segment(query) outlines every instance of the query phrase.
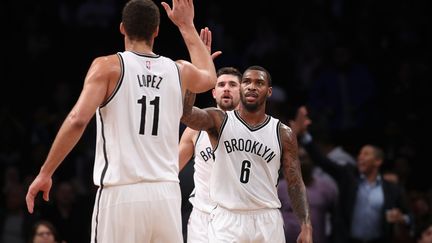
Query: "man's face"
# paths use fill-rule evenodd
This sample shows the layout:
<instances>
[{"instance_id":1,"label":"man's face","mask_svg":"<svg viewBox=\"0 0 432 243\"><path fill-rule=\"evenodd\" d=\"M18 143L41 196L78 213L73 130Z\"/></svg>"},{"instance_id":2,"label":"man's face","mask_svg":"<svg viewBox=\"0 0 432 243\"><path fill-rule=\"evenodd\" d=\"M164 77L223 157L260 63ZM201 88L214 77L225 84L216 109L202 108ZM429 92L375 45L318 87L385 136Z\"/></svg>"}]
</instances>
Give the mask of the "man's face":
<instances>
[{"instance_id":1,"label":"man's face","mask_svg":"<svg viewBox=\"0 0 432 243\"><path fill-rule=\"evenodd\" d=\"M372 146L366 145L361 149L357 159L357 166L360 172L363 173L367 175L371 172L376 170L379 169L379 168L381 164L381 160L380 160L376 157L374 148Z\"/></svg>"},{"instance_id":2,"label":"man's face","mask_svg":"<svg viewBox=\"0 0 432 243\"><path fill-rule=\"evenodd\" d=\"M265 72L257 70L250 70L245 72L242 79L240 92L241 98L242 103L247 110L251 111L255 111L261 106L265 104L266 100L271 94L272 89L268 85L268 81Z\"/></svg>"},{"instance_id":3,"label":"man's face","mask_svg":"<svg viewBox=\"0 0 432 243\"><path fill-rule=\"evenodd\" d=\"M218 77L216 85L212 92L213 97L216 101L218 107L223 110L228 111L235 109L239 103L240 99L240 91L239 93L240 85L240 81L238 77L234 75L228 74L223 74Z\"/></svg>"},{"instance_id":4,"label":"man's face","mask_svg":"<svg viewBox=\"0 0 432 243\"><path fill-rule=\"evenodd\" d=\"M432 225L430 226L424 231L422 233L420 240L417 242L422 243L432 243Z\"/></svg>"}]
</instances>

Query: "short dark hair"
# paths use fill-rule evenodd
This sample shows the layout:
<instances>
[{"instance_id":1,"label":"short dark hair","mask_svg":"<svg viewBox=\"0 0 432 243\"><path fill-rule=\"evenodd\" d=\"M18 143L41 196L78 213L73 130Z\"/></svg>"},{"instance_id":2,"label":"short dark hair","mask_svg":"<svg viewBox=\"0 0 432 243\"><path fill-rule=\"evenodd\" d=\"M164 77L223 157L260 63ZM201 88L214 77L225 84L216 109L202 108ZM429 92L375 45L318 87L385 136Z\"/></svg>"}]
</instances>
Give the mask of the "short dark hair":
<instances>
[{"instance_id":1,"label":"short dark hair","mask_svg":"<svg viewBox=\"0 0 432 243\"><path fill-rule=\"evenodd\" d=\"M268 85L270 88L272 85L272 79L270 74L268 70L261 66L255 65L248 67L244 72L243 74L247 72L248 71L252 70L256 70L260 71L265 72L267 77Z\"/></svg>"},{"instance_id":2,"label":"short dark hair","mask_svg":"<svg viewBox=\"0 0 432 243\"><path fill-rule=\"evenodd\" d=\"M33 243L34 239L36 236L38 228L42 225L47 227L51 232L55 240L58 241L59 239L58 233L55 227L50 221L46 220L38 220L33 226L31 230L31 234L28 240L29 243Z\"/></svg>"},{"instance_id":3,"label":"short dark hair","mask_svg":"<svg viewBox=\"0 0 432 243\"><path fill-rule=\"evenodd\" d=\"M160 23L160 13L159 9L156 5L152 0L131 0L126 3L123 9L122 14L122 22L128 37L132 40L144 41L149 42L153 33L155 32Z\"/></svg>"},{"instance_id":4,"label":"short dark hair","mask_svg":"<svg viewBox=\"0 0 432 243\"><path fill-rule=\"evenodd\" d=\"M378 160L383 160L383 162L385 158L385 154L383 149L377 145L375 144L366 144L372 147L374 151L374 154L375 158L380 159Z\"/></svg>"},{"instance_id":5,"label":"short dark hair","mask_svg":"<svg viewBox=\"0 0 432 243\"><path fill-rule=\"evenodd\" d=\"M230 75L237 76L240 82L242 78L242 76L241 72L237 69L233 67L223 67L217 70L217 77L218 77L225 74Z\"/></svg>"}]
</instances>

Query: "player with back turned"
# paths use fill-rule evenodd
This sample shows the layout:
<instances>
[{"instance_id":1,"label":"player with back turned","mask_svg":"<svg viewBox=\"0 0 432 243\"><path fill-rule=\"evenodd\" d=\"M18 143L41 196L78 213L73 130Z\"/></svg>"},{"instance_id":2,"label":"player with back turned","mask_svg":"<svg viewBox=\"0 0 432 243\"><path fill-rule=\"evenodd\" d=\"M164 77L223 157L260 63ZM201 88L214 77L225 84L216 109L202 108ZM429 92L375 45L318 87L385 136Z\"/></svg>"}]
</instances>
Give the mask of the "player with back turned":
<instances>
[{"instance_id":1,"label":"player with back turned","mask_svg":"<svg viewBox=\"0 0 432 243\"><path fill-rule=\"evenodd\" d=\"M154 242L177 243L182 241L181 220L181 196L178 175L178 155L179 123L183 110L183 95L187 89L198 93L206 91L214 87L216 80L215 68L210 54L198 35L193 22L194 14L193 0L174 0L171 6L164 2L162 4L169 17L180 31L190 54L191 62L182 60L174 61L153 52L153 46L159 31L160 14L159 9L152 0L130 0L124 5L120 32L124 35L125 51L115 54L96 58L88 70L80 96L59 130L40 172L30 186L26 198L28 210L31 214L34 209L34 201L37 194L41 191L46 202L52 185L52 177L55 171L79 140L92 117L96 112L97 132L94 172L94 182L99 188L96 196L92 221L91 242Z\"/></svg>"}]
</instances>

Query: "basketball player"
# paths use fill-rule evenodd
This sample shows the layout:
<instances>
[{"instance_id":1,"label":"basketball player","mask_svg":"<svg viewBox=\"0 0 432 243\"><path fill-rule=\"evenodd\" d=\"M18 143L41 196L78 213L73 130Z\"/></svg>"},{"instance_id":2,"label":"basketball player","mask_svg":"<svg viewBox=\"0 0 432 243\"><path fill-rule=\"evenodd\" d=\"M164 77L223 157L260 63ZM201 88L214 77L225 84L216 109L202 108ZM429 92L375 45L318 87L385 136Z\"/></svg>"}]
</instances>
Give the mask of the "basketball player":
<instances>
[{"instance_id":1,"label":"basketball player","mask_svg":"<svg viewBox=\"0 0 432 243\"><path fill-rule=\"evenodd\" d=\"M89 68L80 97L59 130L45 162L38 175L29 187L26 199L28 211L33 214L34 200L39 191L43 191L43 198L47 201L52 182L52 175L80 138L90 120L96 112L97 134L94 173L94 182L99 188L96 196L92 222L91 242L158 242L177 243L182 241L181 220L181 196L178 177L178 145L179 123L183 110L183 95L186 89L196 92L204 92L214 87L216 80L215 68L210 54L198 35L193 22L194 14L194 6L192 0L174 0L171 8L167 3L161 2L172 22L176 25L181 33L189 52L192 63L181 60L175 62L168 58L153 53L153 45L159 30L160 15L159 9L152 0L130 0L123 9L120 31L124 36L125 51L115 54L96 58Z\"/></svg>"},{"instance_id":2,"label":"basketball player","mask_svg":"<svg viewBox=\"0 0 432 243\"><path fill-rule=\"evenodd\" d=\"M271 116L265 114L266 100L272 92L270 75L267 70L259 66L250 66L243 74L240 86L240 96L241 100L238 110L230 111L224 111L218 108L212 108L200 109L196 107L191 107L192 101L186 100L182 122L194 130L206 130L212 145L215 161L212 169L209 189L210 199L216 203L216 207L211 213L211 220L209 224L209 242L265 242L280 243L285 242L282 217L278 208L281 206L277 193L278 174L281 166L288 185L288 192L293 205L293 209L301 224L301 231L298 237L298 242L307 243L312 242L312 229L304 182L302 180L298 156L297 138L290 128Z\"/></svg>"},{"instance_id":3,"label":"basketball player","mask_svg":"<svg viewBox=\"0 0 432 243\"><path fill-rule=\"evenodd\" d=\"M210 219L210 212L216 205L209 199L209 186L211 170L214 162L213 159L212 147L206 132L194 130L190 128L186 128L182 135L179 146L179 154L180 170L185 166L192 156L194 156L194 183L195 187L189 199L193 207L192 211L189 218L187 229L187 242L191 243L194 242L199 243L208 242L208 223ZM240 99L239 87L242 74L236 68L230 67L222 67L217 72L217 80L216 85L212 92L213 97L216 101L217 107L225 111L232 110L238 106Z\"/></svg>"}]
</instances>

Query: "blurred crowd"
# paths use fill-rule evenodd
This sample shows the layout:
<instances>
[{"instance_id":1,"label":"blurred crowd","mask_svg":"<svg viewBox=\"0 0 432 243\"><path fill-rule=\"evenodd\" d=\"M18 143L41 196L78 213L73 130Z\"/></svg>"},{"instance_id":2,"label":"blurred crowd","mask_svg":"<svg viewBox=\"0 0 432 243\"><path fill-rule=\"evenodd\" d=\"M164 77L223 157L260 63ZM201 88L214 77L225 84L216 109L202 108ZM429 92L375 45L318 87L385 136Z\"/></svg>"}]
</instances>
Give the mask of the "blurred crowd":
<instances>
[{"instance_id":1,"label":"blurred crowd","mask_svg":"<svg viewBox=\"0 0 432 243\"><path fill-rule=\"evenodd\" d=\"M397 185L402 191L410 221L403 242L432 242L420 240L422 232L431 231L432 183L427 169L430 157L426 142L428 138L426 126L431 119L426 115L427 81L432 75L432 67L430 63L432 18L428 11L432 4L427 1L386 0L378 1L310 0L285 3L289 6L281 8L280 1L268 1L260 3L239 2L240 8L226 0L216 1L195 1L197 28L208 26L213 32L213 50L222 50L223 54L215 60L216 67L234 66L240 69L256 64L266 67L272 75L274 85L268 113L287 123L295 117L298 107L306 105L312 122L308 128L321 153L336 160L341 149L347 162L356 165L357 157L365 144L374 144L382 149L384 158L379 170L383 179ZM3 91L0 98L0 182L2 195L0 199L0 242L10 243L33 242L34 227L39 220L46 220L55 226L57 242L87 242L90 234L90 221L95 192L92 179L95 127L94 122L87 130L78 145L66 159L54 176L55 180L49 203L38 203L34 215L27 214L24 197L27 188L43 162L57 130L81 90L85 73L93 57L123 50L122 41L119 31L120 11L123 1L107 0L49 1L27 2L7 1L1 3L0 16L4 24L2 42L4 56L1 61ZM181 36L162 13L159 43L154 50L159 54L179 58L188 58L181 47ZM189 211L187 199L192 180L190 165L180 174L183 191L185 216ZM329 185L325 192L336 197L341 191L335 178L328 174L321 185ZM211 96L203 96L197 98L197 106L213 106ZM327 207L331 208L337 199L326 198ZM322 234L328 236L332 224L322 229ZM321 216L327 222L328 213L324 212ZM311 164L320 163L314 160L311 155Z\"/></svg>"}]
</instances>

